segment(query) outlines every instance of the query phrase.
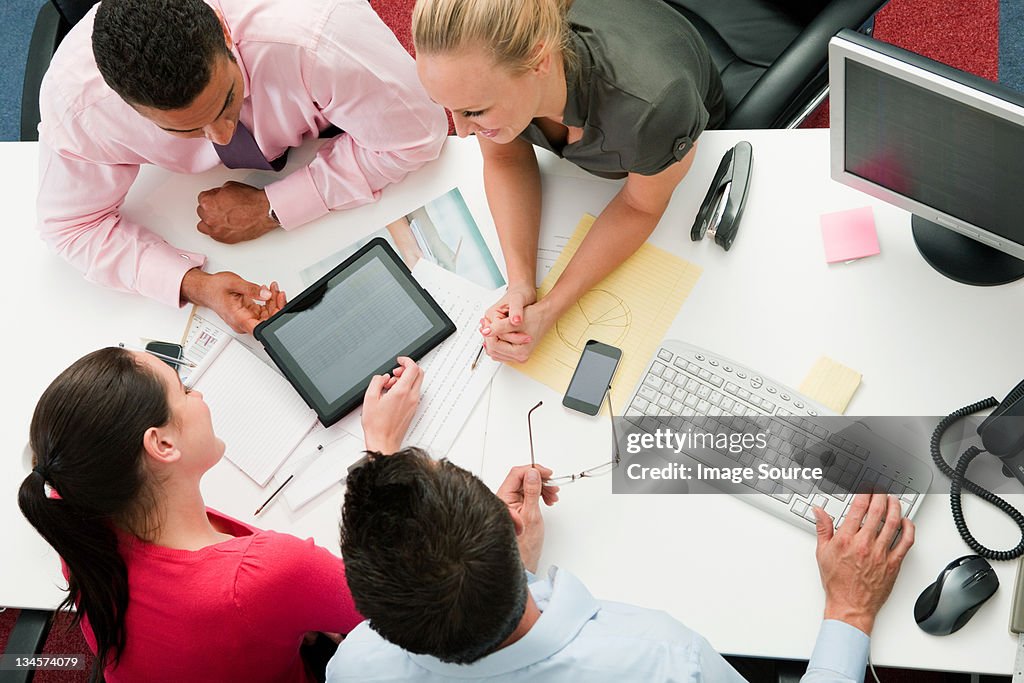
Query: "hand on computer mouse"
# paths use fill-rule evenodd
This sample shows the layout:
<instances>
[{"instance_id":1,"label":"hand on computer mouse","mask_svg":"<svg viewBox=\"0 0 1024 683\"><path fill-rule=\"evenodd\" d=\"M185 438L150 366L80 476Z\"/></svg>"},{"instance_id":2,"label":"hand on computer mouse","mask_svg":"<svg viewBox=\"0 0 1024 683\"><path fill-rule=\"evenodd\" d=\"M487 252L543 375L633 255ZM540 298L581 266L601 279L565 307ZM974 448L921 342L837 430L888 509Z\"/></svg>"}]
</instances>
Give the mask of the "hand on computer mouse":
<instances>
[{"instance_id":1,"label":"hand on computer mouse","mask_svg":"<svg viewBox=\"0 0 1024 683\"><path fill-rule=\"evenodd\" d=\"M889 596L904 559L914 541L914 524L908 519L902 518L900 506L896 499L884 494L857 494L849 508L846 518L837 530L833 530L832 518L820 508L815 508L818 541L816 555L826 599L824 618L843 621L870 635L876 615ZM893 541L902 530L899 540L893 546Z\"/></svg>"}]
</instances>

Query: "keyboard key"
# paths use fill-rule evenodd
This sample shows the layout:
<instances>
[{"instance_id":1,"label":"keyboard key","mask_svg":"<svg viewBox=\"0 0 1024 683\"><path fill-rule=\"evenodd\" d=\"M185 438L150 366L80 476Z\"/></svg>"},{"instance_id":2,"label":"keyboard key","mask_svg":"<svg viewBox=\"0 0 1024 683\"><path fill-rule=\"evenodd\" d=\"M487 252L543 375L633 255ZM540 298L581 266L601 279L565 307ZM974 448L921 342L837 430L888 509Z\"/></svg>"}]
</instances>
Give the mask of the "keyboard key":
<instances>
[{"instance_id":1,"label":"keyboard key","mask_svg":"<svg viewBox=\"0 0 1024 683\"><path fill-rule=\"evenodd\" d=\"M708 380L713 386L718 387L723 387L724 380L720 376L716 375L712 375Z\"/></svg>"},{"instance_id":2,"label":"keyboard key","mask_svg":"<svg viewBox=\"0 0 1024 683\"><path fill-rule=\"evenodd\" d=\"M669 382L673 382L676 378L677 374L676 371L670 368L666 368L661 375L663 379Z\"/></svg>"},{"instance_id":3,"label":"keyboard key","mask_svg":"<svg viewBox=\"0 0 1024 683\"><path fill-rule=\"evenodd\" d=\"M696 395L692 394L687 394L684 400L684 404L688 407L695 408L699 400Z\"/></svg>"},{"instance_id":4,"label":"keyboard key","mask_svg":"<svg viewBox=\"0 0 1024 683\"><path fill-rule=\"evenodd\" d=\"M700 369L698 373L698 377L703 380L709 380L712 375L708 370L704 369Z\"/></svg>"},{"instance_id":5,"label":"keyboard key","mask_svg":"<svg viewBox=\"0 0 1024 683\"><path fill-rule=\"evenodd\" d=\"M710 388L702 384L698 389L696 393L699 398L704 399L708 399L712 391Z\"/></svg>"},{"instance_id":6,"label":"keyboard key","mask_svg":"<svg viewBox=\"0 0 1024 683\"><path fill-rule=\"evenodd\" d=\"M711 404L706 401L701 400L703 401L699 401L696 407L696 411L700 414L706 414L712 408Z\"/></svg>"},{"instance_id":7,"label":"keyboard key","mask_svg":"<svg viewBox=\"0 0 1024 683\"><path fill-rule=\"evenodd\" d=\"M732 398L724 397L720 405L723 411L731 411L736 402Z\"/></svg>"},{"instance_id":8,"label":"keyboard key","mask_svg":"<svg viewBox=\"0 0 1024 683\"><path fill-rule=\"evenodd\" d=\"M646 378L644 383L649 386L656 390L660 391L664 385L664 380L658 377L652 375L648 375Z\"/></svg>"},{"instance_id":9,"label":"keyboard key","mask_svg":"<svg viewBox=\"0 0 1024 683\"><path fill-rule=\"evenodd\" d=\"M681 369L685 369L688 364L688 362L684 359L680 357L673 360L673 365Z\"/></svg>"},{"instance_id":10,"label":"keyboard key","mask_svg":"<svg viewBox=\"0 0 1024 683\"><path fill-rule=\"evenodd\" d=\"M655 362L651 368L650 373L658 377L662 377L664 372L667 368L665 365L659 362Z\"/></svg>"},{"instance_id":11,"label":"keyboard key","mask_svg":"<svg viewBox=\"0 0 1024 683\"><path fill-rule=\"evenodd\" d=\"M649 405L649 401L639 396L637 396L633 401L632 405L635 409L641 413L647 409Z\"/></svg>"},{"instance_id":12,"label":"keyboard key","mask_svg":"<svg viewBox=\"0 0 1024 683\"><path fill-rule=\"evenodd\" d=\"M667 362L671 362L673 358L672 352L665 349L660 349L658 352L658 357Z\"/></svg>"},{"instance_id":13,"label":"keyboard key","mask_svg":"<svg viewBox=\"0 0 1024 683\"><path fill-rule=\"evenodd\" d=\"M716 406L720 406L724 396L718 392L712 391L707 399L712 405Z\"/></svg>"},{"instance_id":14,"label":"keyboard key","mask_svg":"<svg viewBox=\"0 0 1024 683\"><path fill-rule=\"evenodd\" d=\"M677 400L674 400L669 408L670 412L674 415L680 415L683 407L683 403Z\"/></svg>"},{"instance_id":15,"label":"keyboard key","mask_svg":"<svg viewBox=\"0 0 1024 683\"><path fill-rule=\"evenodd\" d=\"M658 396L657 404L660 408L667 409L670 407L673 401L673 398L662 394Z\"/></svg>"},{"instance_id":16,"label":"keyboard key","mask_svg":"<svg viewBox=\"0 0 1024 683\"><path fill-rule=\"evenodd\" d=\"M643 397L649 401L657 401L658 395L656 391L646 384L641 386L638 392L639 396Z\"/></svg>"}]
</instances>

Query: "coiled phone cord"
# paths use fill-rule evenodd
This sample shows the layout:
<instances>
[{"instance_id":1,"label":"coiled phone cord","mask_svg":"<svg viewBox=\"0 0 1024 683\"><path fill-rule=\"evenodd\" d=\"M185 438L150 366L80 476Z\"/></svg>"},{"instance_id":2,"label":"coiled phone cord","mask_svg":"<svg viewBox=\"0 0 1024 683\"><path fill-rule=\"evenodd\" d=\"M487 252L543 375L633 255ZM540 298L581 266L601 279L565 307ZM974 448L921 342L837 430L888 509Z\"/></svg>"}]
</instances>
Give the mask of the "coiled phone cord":
<instances>
[{"instance_id":1,"label":"coiled phone cord","mask_svg":"<svg viewBox=\"0 0 1024 683\"><path fill-rule=\"evenodd\" d=\"M991 397L957 410L941 420L934 430L930 444L931 455L939 470L951 480L950 489L950 503L954 523L963 540L975 553L989 560L1012 560L1024 555L1024 516L1013 506L1000 497L988 491L966 477L967 468L974 458L985 451L975 446L971 446L960 456L955 470L945 461L941 453L940 446L942 435L956 421L970 414L995 407L999 403ZM994 551L984 546L976 540L969 530L962 511L961 494L963 488L1003 511L1017 524L1021 531L1021 540L1015 548L1005 551Z\"/></svg>"}]
</instances>

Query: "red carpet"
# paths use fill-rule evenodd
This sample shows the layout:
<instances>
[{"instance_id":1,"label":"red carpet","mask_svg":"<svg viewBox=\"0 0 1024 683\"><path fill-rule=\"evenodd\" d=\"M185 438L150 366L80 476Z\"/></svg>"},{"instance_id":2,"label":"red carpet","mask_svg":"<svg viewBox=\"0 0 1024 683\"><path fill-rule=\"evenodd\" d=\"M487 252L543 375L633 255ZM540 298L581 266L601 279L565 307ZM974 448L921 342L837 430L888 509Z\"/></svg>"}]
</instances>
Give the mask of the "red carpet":
<instances>
[{"instance_id":1,"label":"red carpet","mask_svg":"<svg viewBox=\"0 0 1024 683\"><path fill-rule=\"evenodd\" d=\"M880 39L992 80L998 80L998 58L999 0L893 0L878 14L874 35ZM414 0L370 0L372 6L396 34L404 46L411 52L410 19ZM77 630L68 632L63 624L58 623L52 630L44 651L49 654L79 654L87 652L86 644ZM946 676L886 669L883 676L886 680L913 682L952 680ZM44 672L38 672L34 680L39 683L48 683L60 681L87 681L85 672ZM0 614L0 652L4 647L18 610L8 610ZM827 110L823 107L804 127L828 127Z\"/></svg>"},{"instance_id":2,"label":"red carpet","mask_svg":"<svg viewBox=\"0 0 1024 683\"><path fill-rule=\"evenodd\" d=\"M874 34L875 38L993 81L998 81L999 51L999 0L959 0L948 2L937 0L893 0L877 14ZM801 127L806 128L829 127L827 100Z\"/></svg>"}]
</instances>

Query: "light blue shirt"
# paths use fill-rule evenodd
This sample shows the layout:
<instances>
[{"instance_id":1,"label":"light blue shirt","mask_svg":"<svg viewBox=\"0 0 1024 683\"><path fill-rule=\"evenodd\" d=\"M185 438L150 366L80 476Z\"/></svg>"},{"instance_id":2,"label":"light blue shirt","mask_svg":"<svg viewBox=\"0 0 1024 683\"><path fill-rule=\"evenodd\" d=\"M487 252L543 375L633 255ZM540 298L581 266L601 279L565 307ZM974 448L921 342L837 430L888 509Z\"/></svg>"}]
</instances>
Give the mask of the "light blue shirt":
<instances>
[{"instance_id":1,"label":"light blue shirt","mask_svg":"<svg viewBox=\"0 0 1024 683\"><path fill-rule=\"evenodd\" d=\"M449 664L431 656L411 654L385 640L363 622L346 637L327 667L327 683L354 681L422 681L428 683L472 680L505 681L587 681L591 683L619 683L627 681L699 683L703 681L733 683L744 680L702 637L662 611L594 599L582 583L567 571L552 568L546 580L531 576L530 591L542 614L530 630L518 641L469 665ZM824 622L804 681L808 683L841 682L861 683L867 659L868 637L858 630L838 621Z\"/></svg>"}]
</instances>

